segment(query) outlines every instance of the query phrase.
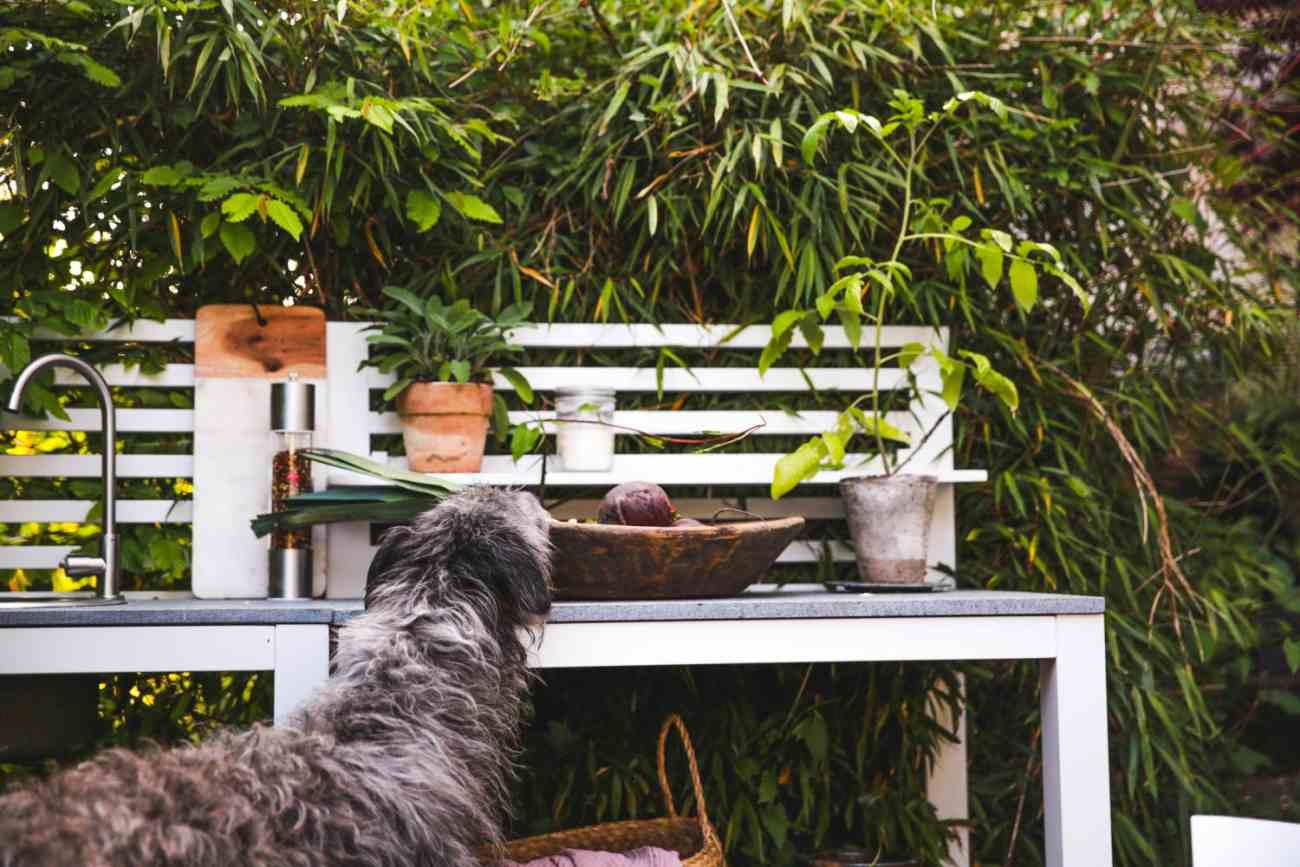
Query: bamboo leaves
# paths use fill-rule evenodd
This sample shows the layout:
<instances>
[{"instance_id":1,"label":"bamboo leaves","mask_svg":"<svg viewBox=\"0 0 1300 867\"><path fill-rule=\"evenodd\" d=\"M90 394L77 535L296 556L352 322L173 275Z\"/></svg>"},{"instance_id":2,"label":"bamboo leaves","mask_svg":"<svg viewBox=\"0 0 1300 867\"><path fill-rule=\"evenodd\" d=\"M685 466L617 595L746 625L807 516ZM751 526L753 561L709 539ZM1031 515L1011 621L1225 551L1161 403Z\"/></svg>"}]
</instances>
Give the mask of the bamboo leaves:
<instances>
[{"instance_id":1,"label":"bamboo leaves","mask_svg":"<svg viewBox=\"0 0 1300 867\"><path fill-rule=\"evenodd\" d=\"M441 206L437 198L423 190L415 189L408 193L406 201L406 217L415 223L419 232L426 232L436 226L441 215Z\"/></svg>"},{"instance_id":2,"label":"bamboo leaves","mask_svg":"<svg viewBox=\"0 0 1300 867\"><path fill-rule=\"evenodd\" d=\"M297 213L287 204L277 199L267 198L264 203L266 216L280 228L287 233L296 241L300 239L303 229L303 225Z\"/></svg>"},{"instance_id":3,"label":"bamboo leaves","mask_svg":"<svg viewBox=\"0 0 1300 867\"><path fill-rule=\"evenodd\" d=\"M976 254L981 266L981 275L988 284L991 289L996 289L1001 281L1004 273L1004 253L996 244L986 243L979 246L976 250Z\"/></svg>"},{"instance_id":4,"label":"bamboo leaves","mask_svg":"<svg viewBox=\"0 0 1300 867\"><path fill-rule=\"evenodd\" d=\"M489 204L475 195L455 191L442 194L456 211L466 218L500 225L502 219L496 210Z\"/></svg>"},{"instance_id":5,"label":"bamboo leaves","mask_svg":"<svg viewBox=\"0 0 1300 867\"><path fill-rule=\"evenodd\" d=\"M254 235L248 227L239 223L224 222L220 224L219 237L224 247L236 264L242 264L256 250L256 240Z\"/></svg>"},{"instance_id":6,"label":"bamboo leaves","mask_svg":"<svg viewBox=\"0 0 1300 867\"><path fill-rule=\"evenodd\" d=\"M1033 266L1027 260L1017 258L1012 263L1009 270L1010 285L1016 304L1022 311L1027 312L1032 309L1038 298L1038 291L1037 274ZM995 285L997 281L989 281Z\"/></svg>"}]
</instances>

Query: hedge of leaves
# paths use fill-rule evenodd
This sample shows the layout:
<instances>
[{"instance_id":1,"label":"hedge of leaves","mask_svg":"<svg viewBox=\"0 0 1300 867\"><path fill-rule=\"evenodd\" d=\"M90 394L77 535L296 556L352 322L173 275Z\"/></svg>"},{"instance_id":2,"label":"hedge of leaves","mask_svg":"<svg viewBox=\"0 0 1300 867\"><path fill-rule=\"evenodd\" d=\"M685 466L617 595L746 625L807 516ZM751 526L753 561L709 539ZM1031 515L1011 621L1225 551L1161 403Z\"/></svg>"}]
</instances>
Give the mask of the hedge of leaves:
<instances>
[{"instance_id":1,"label":"hedge of leaves","mask_svg":"<svg viewBox=\"0 0 1300 867\"><path fill-rule=\"evenodd\" d=\"M1296 251L1262 237L1222 191L1240 187L1251 167L1221 149L1225 63L1250 35L1186 2L1041 4L862 0L719 0L712 2L409 3L374 0L21 1L0 12L0 184L0 272L13 320L0 321L0 362L13 368L27 359L37 325L67 334L122 318L189 314L208 301L311 302L342 318L353 304L379 304L383 284L473 299L486 310L528 299L549 320L767 322L826 288L842 255L883 255L877 227L898 225L900 179L866 136L827 137L815 162L800 158L805 134L823 112L844 108L881 116L899 89L935 108L964 90L991 97L928 140L913 186L929 212L1053 244L1086 290L1084 299L1047 278L1030 313L977 267L920 247L911 261L913 300L900 319L951 326L957 346L986 354L1020 389L1018 413L976 396L959 413L956 465L988 467L991 484L959 491L962 586L1106 595L1115 857L1122 865L1179 861L1190 809L1224 809L1223 781L1274 760L1239 737L1255 719L1295 712L1295 528L1283 517L1297 478L1295 405L1285 324L1292 314ZM954 681L951 666L812 666L553 675L540 695L519 824L525 830L656 812L651 737L665 712L683 710L705 757L711 803L736 864L786 864L826 842L857 842L937 856L945 831L923 800L923 772L942 734L925 715L927 687ZM1029 665L963 666L969 692L975 849L981 863L1041 862L1036 669ZM105 721L148 718L154 708L116 704ZM152 731L185 734L187 710ZM48 390L33 405L58 409Z\"/></svg>"}]
</instances>

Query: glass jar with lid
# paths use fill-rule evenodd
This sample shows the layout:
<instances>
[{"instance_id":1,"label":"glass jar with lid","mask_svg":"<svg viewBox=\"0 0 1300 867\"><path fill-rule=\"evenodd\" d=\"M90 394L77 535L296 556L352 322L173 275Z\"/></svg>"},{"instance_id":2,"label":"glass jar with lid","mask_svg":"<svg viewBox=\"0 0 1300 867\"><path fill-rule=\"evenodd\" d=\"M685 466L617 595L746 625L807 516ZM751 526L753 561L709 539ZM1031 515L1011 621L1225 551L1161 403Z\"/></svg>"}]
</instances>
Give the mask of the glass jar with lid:
<instances>
[{"instance_id":1,"label":"glass jar with lid","mask_svg":"<svg viewBox=\"0 0 1300 867\"><path fill-rule=\"evenodd\" d=\"M570 386L556 389L557 455L561 470L598 472L612 470L615 451L615 430L613 426L615 407L615 391L609 388Z\"/></svg>"}]
</instances>

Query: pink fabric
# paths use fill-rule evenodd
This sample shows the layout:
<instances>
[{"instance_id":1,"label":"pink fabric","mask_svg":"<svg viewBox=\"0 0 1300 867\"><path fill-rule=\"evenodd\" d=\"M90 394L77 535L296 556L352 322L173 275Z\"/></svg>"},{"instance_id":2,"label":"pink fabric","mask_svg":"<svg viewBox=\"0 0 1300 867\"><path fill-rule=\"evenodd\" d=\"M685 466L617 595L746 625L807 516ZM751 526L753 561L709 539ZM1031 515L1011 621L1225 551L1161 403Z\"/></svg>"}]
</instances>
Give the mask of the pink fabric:
<instances>
[{"instance_id":1,"label":"pink fabric","mask_svg":"<svg viewBox=\"0 0 1300 867\"><path fill-rule=\"evenodd\" d=\"M565 850L558 855L538 859L522 864L507 863L507 867L681 867L681 859L675 852L649 847L645 847L624 853L617 853L571 850Z\"/></svg>"}]
</instances>

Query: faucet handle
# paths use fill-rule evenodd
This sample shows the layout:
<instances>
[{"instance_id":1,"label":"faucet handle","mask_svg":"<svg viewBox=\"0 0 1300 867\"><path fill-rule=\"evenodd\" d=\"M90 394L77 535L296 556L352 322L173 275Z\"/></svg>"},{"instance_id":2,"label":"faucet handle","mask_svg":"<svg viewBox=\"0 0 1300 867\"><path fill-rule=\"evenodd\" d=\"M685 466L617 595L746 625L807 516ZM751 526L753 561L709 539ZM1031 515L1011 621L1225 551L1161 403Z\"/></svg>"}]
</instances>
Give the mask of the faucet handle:
<instances>
[{"instance_id":1,"label":"faucet handle","mask_svg":"<svg viewBox=\"0 0 1300 867\"><path fill-rule=\"evenodd\" d=\"M69 555L59 564L69 577L103 576L108 566L103 558L78 555Z\"/></svg>"}]
</instances>

